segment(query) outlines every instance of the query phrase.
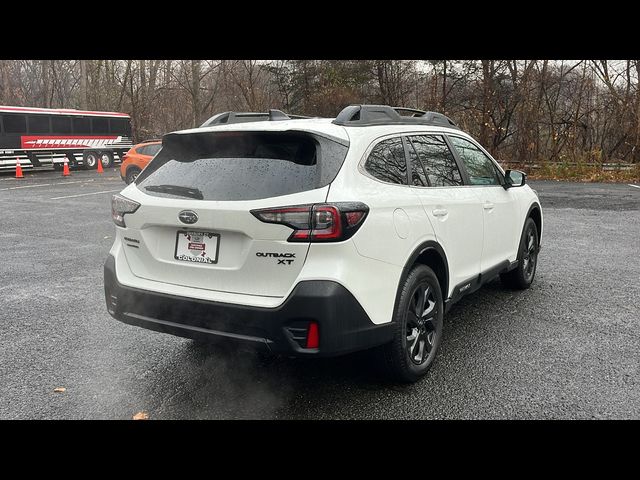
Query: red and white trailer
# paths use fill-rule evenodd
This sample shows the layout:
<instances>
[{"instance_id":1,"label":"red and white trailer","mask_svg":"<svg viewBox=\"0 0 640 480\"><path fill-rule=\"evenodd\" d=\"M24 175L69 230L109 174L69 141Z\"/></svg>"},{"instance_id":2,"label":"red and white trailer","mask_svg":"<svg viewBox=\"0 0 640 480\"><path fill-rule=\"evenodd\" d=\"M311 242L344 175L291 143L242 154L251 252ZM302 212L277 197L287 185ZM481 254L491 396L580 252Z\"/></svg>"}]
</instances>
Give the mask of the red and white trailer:
<instances>
[{"instance_id":1,"label":"red and white trailer","mask_svg":"<svg viewBox=\"0 0 640 480\"><path fill-rule=\"evenodd\" d=\"M125 113L93 111L84 111L72 109L55 109L9 106L0 106L0 170L14 169L18 159L22 168L37 167L51 165L56 169L62 169L64 161L68 159L72 167L96 168L99 160L105 168L113 165L115 161L121 161L125 153L132 147L131 132L131 117Z\"/></svg>"}]
</instances>

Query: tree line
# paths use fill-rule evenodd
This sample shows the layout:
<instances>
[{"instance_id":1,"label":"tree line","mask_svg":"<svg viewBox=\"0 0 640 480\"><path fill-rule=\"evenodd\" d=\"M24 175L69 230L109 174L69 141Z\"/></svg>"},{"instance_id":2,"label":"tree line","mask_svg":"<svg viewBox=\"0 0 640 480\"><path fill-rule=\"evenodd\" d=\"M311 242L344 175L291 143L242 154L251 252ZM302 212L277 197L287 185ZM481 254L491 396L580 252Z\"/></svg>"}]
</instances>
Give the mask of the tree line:
<instances>
[{"instance_id":1,"label":"tree line","mask_svg":"<svg viewBox=\"0 0 640 480\"><path fill-rule=\"evenodd\" d=\"M603 60L561 61L539 60L283 60L6 60L0 62L0 104L42 107L119 111L131 114L134 141L158 137L169 131L197 126L216 113L224 111L264 111L274 107L293 114L334 117L345 106L355 103L369 103L411 107L442 112L475 137L499 160L524 163L567 162L589 163L614 162L640 163L640 60L607 61Z\"/></svg>"}]
</instances>

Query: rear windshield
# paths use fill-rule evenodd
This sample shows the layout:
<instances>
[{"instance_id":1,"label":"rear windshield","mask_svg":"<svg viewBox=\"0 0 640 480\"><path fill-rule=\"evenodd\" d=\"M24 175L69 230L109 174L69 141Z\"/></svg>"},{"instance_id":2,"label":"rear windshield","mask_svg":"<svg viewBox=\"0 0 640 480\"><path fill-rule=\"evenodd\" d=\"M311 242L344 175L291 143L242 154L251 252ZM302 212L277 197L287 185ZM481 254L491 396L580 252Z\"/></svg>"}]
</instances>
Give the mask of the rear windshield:
<instances>
[{"instance_id":1,"label":"rear windshield","mask_svg":"<svg viewBox=\"0 0 640 480\"><path fill-rule=\"evenodd\" d=\"M166 197L186 197L204 200L252 200L296 193L326 186L334 179L344 160L348 147L328 138L304 132L201 132L189 134L169 134L164 137L162 149L137 178L135 182L139 189L150 195Z\"/></svg>"}]
</instances>

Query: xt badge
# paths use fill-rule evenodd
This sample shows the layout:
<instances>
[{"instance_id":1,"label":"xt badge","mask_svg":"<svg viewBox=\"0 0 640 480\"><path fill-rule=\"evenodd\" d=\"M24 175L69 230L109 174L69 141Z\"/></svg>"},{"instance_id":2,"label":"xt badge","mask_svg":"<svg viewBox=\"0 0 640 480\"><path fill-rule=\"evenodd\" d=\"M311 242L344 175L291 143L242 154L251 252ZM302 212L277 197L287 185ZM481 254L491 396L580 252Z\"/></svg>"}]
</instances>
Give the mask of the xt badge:
<instances>
[{"instance_id":1,"label":"xt badge","mask_svg":"<svg viewBox=\"0 0 640 480\"><path fill-rule=\"evenodd\" d=\"M260 252L256 252L256 256L261 257L271 257L277 259L277 264L282 265L289 265L293 263L295 258L295 253L282 253Z\"/></svg>"}]
</instances>

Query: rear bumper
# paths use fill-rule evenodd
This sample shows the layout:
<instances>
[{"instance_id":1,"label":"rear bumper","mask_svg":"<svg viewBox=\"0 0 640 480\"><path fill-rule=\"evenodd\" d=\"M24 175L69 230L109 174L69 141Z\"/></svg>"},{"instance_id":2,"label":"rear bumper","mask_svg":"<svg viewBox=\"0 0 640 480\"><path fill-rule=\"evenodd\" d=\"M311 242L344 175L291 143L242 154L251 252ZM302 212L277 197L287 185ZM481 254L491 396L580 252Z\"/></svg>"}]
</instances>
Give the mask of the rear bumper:
<instances>
[{"instance_id":1,"label":"rear bumper","mask_svg":"<svg viewBox=\"0 0 640 480\"><path fill-rule=\"evenodd\" d=\"M283 304L276 308L264 308L199 300L151 292L123 286L117 281L114 256L109 255L104 267L104 283L107 309L114 318L128 324L175 335L205 340L244 343L276 353L282 353L297 356L335 356L380 345L392 340L392 323L377 325L372 322L356 299L345 287L333 281L304 281L299 283ZM310 320L318 323L320 341L317 349L305 349L307 328Z\"/></svg>"}]
</instances>

